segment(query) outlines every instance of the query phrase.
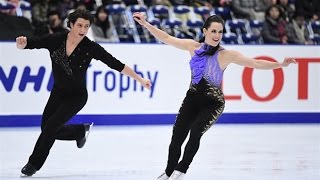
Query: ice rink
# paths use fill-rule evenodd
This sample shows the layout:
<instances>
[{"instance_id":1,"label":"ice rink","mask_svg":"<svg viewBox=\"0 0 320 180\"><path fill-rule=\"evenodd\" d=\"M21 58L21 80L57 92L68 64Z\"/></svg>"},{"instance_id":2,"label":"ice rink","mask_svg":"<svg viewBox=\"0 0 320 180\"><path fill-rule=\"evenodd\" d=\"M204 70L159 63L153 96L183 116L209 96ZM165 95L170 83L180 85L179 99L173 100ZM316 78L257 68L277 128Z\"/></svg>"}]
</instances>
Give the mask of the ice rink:
<instances>
[{"instance_id":1,"label":"ice rink","mask_svg":"<svg viewBox=\"0 0 320 180\"><path fill-rule=\"evenodd\" d=\"M200 148L184 180L320 180L320 124L273 124L237 125L217 124L204 135ZM90 180L155 180L164 170L166 163L167 151L171 136L172 126L165 125L163 126L94 126L87 143L83 149L76 149L76 142L56 141L46 162L42 169L29 179ZM0 180L20 179L20 169L25 165L40 132L39 127L33 128L0 128Z\"/></svg>"}]
</instances>

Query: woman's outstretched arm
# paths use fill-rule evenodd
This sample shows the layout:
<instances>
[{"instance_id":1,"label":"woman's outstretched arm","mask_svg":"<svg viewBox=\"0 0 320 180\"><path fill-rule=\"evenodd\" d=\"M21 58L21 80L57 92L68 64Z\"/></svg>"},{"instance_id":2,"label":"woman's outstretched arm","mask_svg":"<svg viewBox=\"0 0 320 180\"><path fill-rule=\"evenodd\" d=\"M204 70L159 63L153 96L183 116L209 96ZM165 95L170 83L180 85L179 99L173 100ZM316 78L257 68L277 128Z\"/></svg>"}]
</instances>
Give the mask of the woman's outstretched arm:
<instances>
[{"instance_id":1,"label":"woman's outstretched arm","mask_svg":"<svg viewBox=\"0 0 320 180\"><path fill-rule=\"evenodd\" d=\"M184 50L191 51L191 52L195 50L198 46L199 48L200 43L190 39L180 39L172 36L147 22L143 14L139 12L137 12L133 14L133 16L134 20L138 22L139 24L143 26L156 38L160 41L164 43L175 47Z\"/></svg>"},{"instance_id":2,"label":"woman's outstretched arm","mask_svg":"<svg viewBox=\"0 0 320 180\"><path fill-rule=\"evenodd\" d=\"M251 58L247 57L236 51L232 50L226 50L223 54L222 52L223 59L225 59L228 63L234 63L243 66L259 69L275 69L285 67L292 63L296 63L296 60L292 58L285 58L282 63L277 62L273 62L266 60L258 60Z\"/></svg>"}]
</instances>

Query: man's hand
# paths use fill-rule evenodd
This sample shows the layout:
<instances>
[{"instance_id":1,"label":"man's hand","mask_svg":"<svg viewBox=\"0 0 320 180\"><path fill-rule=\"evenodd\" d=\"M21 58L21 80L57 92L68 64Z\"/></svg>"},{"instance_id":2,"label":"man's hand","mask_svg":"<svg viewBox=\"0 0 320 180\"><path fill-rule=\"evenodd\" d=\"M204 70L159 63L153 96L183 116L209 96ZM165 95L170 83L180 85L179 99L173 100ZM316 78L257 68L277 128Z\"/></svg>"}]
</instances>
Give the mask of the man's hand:
<instances>
[{"instance_id":1,"label":"man's hand","mask_svg":"<svg viewBox=\"0 0 320 180\"><path fill-rule=\"evenodd\" d=\"M24 36L20 36L16 38L16 44L17 48L22 49L24 49L26 47L27 43L27 38Z\"/></svg>"}]
</instances>

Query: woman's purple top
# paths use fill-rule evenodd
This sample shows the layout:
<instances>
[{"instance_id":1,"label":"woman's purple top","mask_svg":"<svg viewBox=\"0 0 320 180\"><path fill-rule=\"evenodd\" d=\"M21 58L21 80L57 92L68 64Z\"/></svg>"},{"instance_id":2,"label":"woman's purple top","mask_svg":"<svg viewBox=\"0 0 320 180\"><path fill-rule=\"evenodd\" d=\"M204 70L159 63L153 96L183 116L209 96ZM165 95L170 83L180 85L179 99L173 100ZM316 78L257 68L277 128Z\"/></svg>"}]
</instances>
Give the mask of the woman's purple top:
<instances>
[{"instance_id":1,"label":"woman's purple top","mask_svg":"<svg viewBox=\"0 0 320 180\"><path fill-rule=\"evenodd\" d=\"M210 52L214 51L215 47L208 45L204 43L204 44L201 45L200 49L193 51L196 53L195 54L192 58L189 63L190 65L192 76L192 83L194 84L198 84L203 77L208 83L210 83L212 86L221 87L221 85L223 74L223 70L220 68L219 63L217 57L220 50L223 50L223 48L218 49L213 55L210 55Z\"/></svg>"}]
</instances>

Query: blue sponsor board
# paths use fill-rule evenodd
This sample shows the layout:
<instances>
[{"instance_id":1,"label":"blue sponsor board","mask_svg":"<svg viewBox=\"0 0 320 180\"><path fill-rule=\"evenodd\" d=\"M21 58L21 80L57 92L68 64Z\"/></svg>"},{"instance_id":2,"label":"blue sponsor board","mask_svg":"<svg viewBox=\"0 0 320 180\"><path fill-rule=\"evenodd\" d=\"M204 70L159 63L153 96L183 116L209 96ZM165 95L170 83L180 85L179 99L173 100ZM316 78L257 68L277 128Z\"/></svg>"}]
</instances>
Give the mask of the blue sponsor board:
<instances>
[{"instance_id":1,"label":"blue sponsor board","mask_svg":"<svg viewBox=\"0 0 320 180\"><path fill-rule=\"evenodd\" d=\"M4 70L4 68L0 66L0 85L2 85L7 92L11 92L15 83L19 84L18 88L20 92L25 92L27 84L34 84L33 88L35 92L39 92L43 85L49 92L52 88L53 84L53 78L51 70L46 69L43 65L39 67L35 74L31 74L31 67L27 66L23 68L19 68L15 66L13 66L9 69ZM144 91L144 88L136 81L124 75L113 70L102 71L96 70L91 72L90 76L92 79L93 84L87 84L88 90L93 90L91 91L96 92L98 86L103 86L104 91L117 91L120 98L122 98L125 92L130 91ZM159 72L157 71L154 72L150 71L142 71L138 69L138 65L133 65L133 70L142 77L150 79L152 86L150 90L149 98L153 97L156 85ZM51 73L50 78L47 80L44 78L46 73ZM19 71L22 71L22 76L18 77L17 75ZM104 83L98 83L98 79L99 82L103 81Z\"/></svg>"}]
</instances>

